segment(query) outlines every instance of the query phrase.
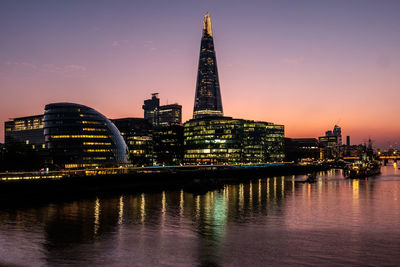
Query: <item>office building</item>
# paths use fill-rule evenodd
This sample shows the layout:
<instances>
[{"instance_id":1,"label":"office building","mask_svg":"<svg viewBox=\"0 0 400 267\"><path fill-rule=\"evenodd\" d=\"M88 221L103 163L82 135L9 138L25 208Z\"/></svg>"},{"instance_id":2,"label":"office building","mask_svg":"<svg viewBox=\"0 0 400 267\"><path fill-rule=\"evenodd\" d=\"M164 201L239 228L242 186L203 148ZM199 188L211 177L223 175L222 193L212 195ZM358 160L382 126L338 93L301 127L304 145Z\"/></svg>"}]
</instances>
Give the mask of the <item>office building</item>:
<instances>
[{"instance_id":1,"label":"office building","mask_svg":"<svg viewBox=\"0 0 400 267\"><path fill-rule=\"evenodd\" d=\"M285 138L285 160L288 161L300 162L301 161L317 161L320 157L320 150L318 140L315 138Z\"/></svg>"},{"instance_id":2,"label":"office building","mask_svg":"<svg viewBox=\"0 0 400 267\"><path fill-rule=\"evenodd\" d=\"M325 136L322 136L318 138L321 151L320 158L323 159L338 159L338 158L343 156L342 141L341 129L342 128L337 125L335 125L333 129L334 130L329 130L325 132Z\"/></svg>"},{"instance_id":3,"label":"office building","mask_svg":"<svg viewBox=\"0 0 400 267\"><path fill-rule=\"evenodd\" d=\"M148 166L153 164L153 145L152 130L152 126L149 121L143 118L122 118L120 119L113 119L112 121L119 130L127 145L129 152L129 162L135 166Z\"/></svg>"},{"instance_id":4,"label":"office building","mask_svg":"<svg viewBox=\"0 0 400 267\"><path fill-rule=\"evenodd\" d=\"M53 103L45 106L44 123L44 129L45 141L51 156L51 163L52 167L61 169L68 168L85 168L96 167L117 166L128 163L127 158L128 150L123 138L114 124L103 115L91 108L82 105L71 103Z\"/></svg>"},{"instance_id":5,"label":"office building","mask_svg":"<svg viewBox=\"0 0 400 267\"><path fill-rule=\"evenodd\" d=\"M154 127L152 132L153 144L153 165L179 165L183 163L183 156L184 152L183 147L183 125L170 125L172 126Z\"/></svg>"},{"instance_id":6,"label":"office building","mask_svg":"<svg viewBox=\"0 0 400 267\"><path fill-rule=\"evenodd\" d=\"M204 117L197 119L192 119L184 124L184 149L185 147L184 162L187 164L231 164L277 162L283 161L284 157L284 126L265 122L258 122L240 119L234 119L230 117Z\"/></svg>"},{"instance_id":7,"label":"office building","mask_svg":"<svg viewBox=\"0 0 400 267\"><path fill-rule=\"evenodd\" d=\"M207 13L204 18L199 60L197 76L194 110L193 117L195 119L210 116L223 116L222 102L221 98L216 57L210 15Z\"/></svg>"},{"instance_id":8,"label":"office building","mask_svg":"<svg viewBox=\"0 0 400 267\"><path fill-rule=\"evenodd\" d=\"M274 124L275 123L266 122L267 125L265 126L266 132L265 139L266 137L266 155L265 160L269 162L279 162L283 161L285 157L284 150L284 125Z\"/></svg>"},{"instance_id":9,"label":"office building","mask_svg":"<svg viewBox=\"0 0 400 267\"><path fill-rule=\"evenodd\" d=\"M177 125L181 125L182 121L182 106L177 104L171 104L167 105L164 105L159 107L158 112L158 125L156 126L163 126L161 127L168 126Z\"/></svg>"},{"instance_id":10,"label":"office building","mask_svg":"<svg viewBox=\"0 0 400 267\"><path fill-rule=\"evenodd\" d=\"M337 125L335 125L333 131L333 135L338 137L337 144L339 146L343 145L342 144L342 140L341 127L340 127Z\"/></svg>"},{"instance_id":11,"label":"office building","mask_svg":"<svg viewBox=\"0 0 400 267\"><path fill-rule=\"evenodd\" d=\"M161 105L160 107L160 100L158 97L158 93L153 93L151 99L144 100L144 104L142 107L144 111L144 117L151 125L155 127L162 126L181 125L182 121L182 106L177 104Z\"/></svg>"},{"instance_id":12,"label":"office building","mask_svg":"<svg viewBox=\"0 0 400 267\"><path fill-rule=\"evenodd\" d=\"M158 97L158 93L153 93L151 99L148 99L144 101L144 105L142 107L144 111L144 118L152 125L157 125L158 123L158 119L157 112L160 105L160 100Z\"/></svg>"},{"instance_id":13,"label":"office building","mask_svg":"<svg viewBox=\"0 0 400 267\"><path fill-rule=\"evenodd\" d=\"M152 126L146 119L136 118L124 118L112 120L121 133L129 149L129 162L136 166L163 165L178 165L183 163L183 126L178 124L172 125Z\"/></svg>"},{"instance_id":14,"label":"office building","mask_svg":"<svg viewBox=\"0 0 400 267\"><path fill-rule=\"evenodd\" d=\"M284 126L271 123L232 118L223 116L222 104L214 46L210 15L207 13L204 18L196 87L193 119L184 123L184 164L252 164L268 162L280 162L284 160Z\"/></svg>"},{"instance_id":15,"label":"office building","mask_svg":"<svg viewBox=\"0 0 400 267\"><path fill-rule=\"evenodd\" d=\"M4 129L5 145L9 146L13 144L22 144L26 147L35 150L40 150L45 149L45 145L43 129L44 128L43 115L34 115L36 116L31 116L16 118L10 121L6 121L4 124Z\"/></svg>"}]
</instances>

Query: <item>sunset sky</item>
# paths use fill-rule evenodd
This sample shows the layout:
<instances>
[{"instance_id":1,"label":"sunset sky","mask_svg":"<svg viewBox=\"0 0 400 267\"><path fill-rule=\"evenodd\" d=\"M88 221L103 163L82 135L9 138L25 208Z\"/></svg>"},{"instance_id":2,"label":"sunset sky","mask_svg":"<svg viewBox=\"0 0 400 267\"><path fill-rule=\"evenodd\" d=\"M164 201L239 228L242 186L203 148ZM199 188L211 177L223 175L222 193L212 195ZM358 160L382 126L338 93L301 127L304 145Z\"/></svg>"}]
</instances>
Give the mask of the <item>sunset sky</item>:
<instances>
[{"instance_id":1,"label":"sunset sky","mask_svg":"<svg viewBox=\"0 0 400 267\"><path fill-rule=\"evenodd\" d=\"M177 102L182 105L184 122L192 117L203 15L210 11L213 28L224 114L231 117L267 121L285 125L285 136L290 137L319 137L336 124L342 127L342 135L350 135L353 144L372 138L379 147L399 146L400 139L400 1L323 1L252 1L192 1L188 0L106 1L96 0L30 1L0 0L0 143L4 139L4 122L10 118L41 114L45 104L53 102L74 102L92 107L110 118L129 117L143 117L142 103L152 92L158 92L162 104Z\"/></svg>"}]
</instances>

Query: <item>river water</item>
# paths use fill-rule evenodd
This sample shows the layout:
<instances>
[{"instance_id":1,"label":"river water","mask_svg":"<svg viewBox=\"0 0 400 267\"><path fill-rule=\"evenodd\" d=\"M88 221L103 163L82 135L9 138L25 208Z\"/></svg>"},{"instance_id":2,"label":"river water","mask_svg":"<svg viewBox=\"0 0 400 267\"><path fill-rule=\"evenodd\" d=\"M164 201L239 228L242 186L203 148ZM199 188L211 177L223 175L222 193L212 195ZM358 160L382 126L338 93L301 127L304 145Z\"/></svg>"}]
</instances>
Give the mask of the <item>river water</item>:
<instances>
[{"instance_id":1,"label":"river water","mask_svg":"<svg viewBox=\"0 0 400 267\"><path fill-rule=\"evenodd\" d=\"M238 266L283 265L287 266L356 265L400 265L400 170L394 166L382 167L382 174L374 178L355 180L344 179L339 169L318 173L317 183L309 184L296 182L305 179L305 175L266 178L258 177L243 184L227 185L223 189L200 195L194 195L180 190L93 198L73 201L52 203L0 210L0 265L25 266L57 266L69 264L83 266Z\"/></svg>"}]
</instances>

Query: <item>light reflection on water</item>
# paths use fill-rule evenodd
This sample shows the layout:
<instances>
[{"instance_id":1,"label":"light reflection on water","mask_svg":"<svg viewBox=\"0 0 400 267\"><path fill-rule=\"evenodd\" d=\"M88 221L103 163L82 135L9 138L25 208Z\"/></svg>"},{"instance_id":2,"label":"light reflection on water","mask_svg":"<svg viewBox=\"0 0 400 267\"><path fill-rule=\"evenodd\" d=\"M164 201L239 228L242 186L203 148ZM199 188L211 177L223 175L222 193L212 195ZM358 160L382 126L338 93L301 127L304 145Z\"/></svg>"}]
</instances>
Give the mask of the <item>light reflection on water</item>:
<instances>
[{"instance_id":1,"label":"light reflection on water","mask_svg":"<svg viewBox=\"0 0 400 267\"><path fill-rule=\"evenodd\" d=\"M241 266L246 264L259 265L346 265L351 264L396 265L400 263L400 171L392 166L386 166L379 177L357 180L344 180L340 171L334 170L319 173L315 184L298 183L307 177L303 175L295 176L261 178L235 185L225 185L223 189L196 196L182 191L164 191L157 193L145 193L50 204L38 207L9 210L0 210L0 263L14 263L24 265L60 265L67 264L101 266L140 265L232 265Z\"/></svg>"}]
</instances>

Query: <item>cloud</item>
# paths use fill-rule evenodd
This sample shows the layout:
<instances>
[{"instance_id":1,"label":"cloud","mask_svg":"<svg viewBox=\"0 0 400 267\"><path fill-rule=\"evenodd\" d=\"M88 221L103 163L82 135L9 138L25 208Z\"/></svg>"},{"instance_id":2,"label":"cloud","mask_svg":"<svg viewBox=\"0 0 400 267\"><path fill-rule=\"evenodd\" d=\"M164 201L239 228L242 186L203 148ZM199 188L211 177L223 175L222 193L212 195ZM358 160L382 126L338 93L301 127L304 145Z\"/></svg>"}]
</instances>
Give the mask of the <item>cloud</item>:
<instances>
[{"instance_id":1,"label":"cloud","mask_svg":"<svg viewBox=\"0 0 400 267\"><path fill-rule=\"evenodd\" d=\"M19 62L5 61L4 64L7 65L18 66L30 68L35 69L38 67L34 64L29 62Z\"/></svg>"},{"instance_id":2,"label":"cloud","mask_svg":"<svg viewBox=\"0 0 400 267\"><path fill-rule=\"evenodd\" d=\"M147 40L143 42L143 46L146 48L150 49L151 51L155 51L159 49L153 45L153 41L149 40Z\"/></svg>"},{"instance_id":3,"label":"cloud","mask_svg":"<svg viewBox=\"0 0 400 267\"><path fill-rule=\"evenodd\" d=\"M3 62L6 66L22 68L34 70L35 74L40 72L60 74L66 77L73 76L81 76L87 71L87 67L81 65L75 64L60 65L52 64L45 64L39 65L32 63L28 62L7 61Z\"/></svg>"},{"instance_id":4,"label":"cloud","mask_svg":"<svg viewBox=\"0 0 400 267\"><path fill-rule=\"evenodd\" d=\"M81 74L87 71L87 67L80 65L74 64L64 65L44 64L43 63L41 70L45 72L56 73L61 74L65 76L72 76L77 74Z\"/></svg>"},{"instance_id":5,"label":"cloud","mask_svg":"<svg viewBox=\"0 0 400 267\"><path fill-rule=\"evenodd\" d=\"M57 72L76 71L86 71L87 69L86 67L79 65L72 64L68 65L61 65L47 64L43 64L42 66L43 68L41 69L46 70L52 72Z\"/></svg>"},{"instance_id":6,"label":"cloud","mask_svg":"<svg viewBox=\"0 0 400 267\"><path fill-rule=\"evenodd\" d=\"M283 64L292 66L302 64L304 61L304 57L299 57L295 58L285 58L281 59L281 63L283 63Z\"/></svg>"},{"instance_id":7,"label":"cloud","mask_svg":"<svg viewBox=\"0 0 400 267\"><path fill-rule=\"evenodd\" d=\"M66 65L64 68L67 70L82 71L86 71L87 69L86 67L79 65Z\"/></svg>"},{"instance_id":8,"label":"cloud","mask_svg":"<svg viewBox=\"0 0 400 267\"><path fill-rule=\"evenodd\" d=\"M114 40L111 44L112 47L119 47L128 43L130 42L127 40Z\"/></svg>"}]
</instances>

